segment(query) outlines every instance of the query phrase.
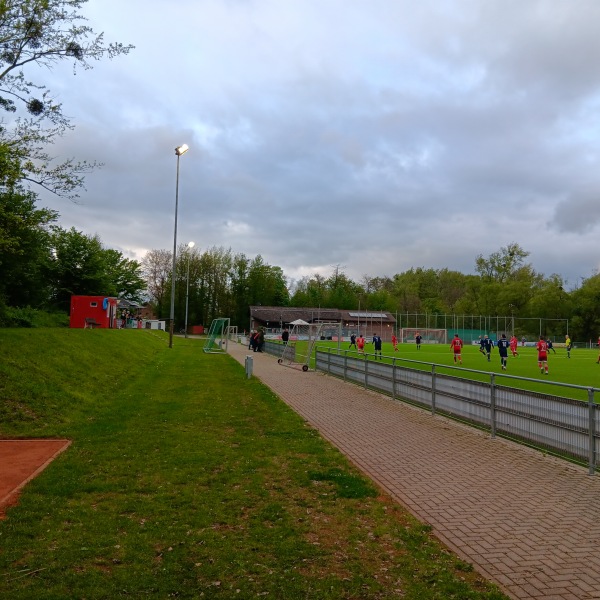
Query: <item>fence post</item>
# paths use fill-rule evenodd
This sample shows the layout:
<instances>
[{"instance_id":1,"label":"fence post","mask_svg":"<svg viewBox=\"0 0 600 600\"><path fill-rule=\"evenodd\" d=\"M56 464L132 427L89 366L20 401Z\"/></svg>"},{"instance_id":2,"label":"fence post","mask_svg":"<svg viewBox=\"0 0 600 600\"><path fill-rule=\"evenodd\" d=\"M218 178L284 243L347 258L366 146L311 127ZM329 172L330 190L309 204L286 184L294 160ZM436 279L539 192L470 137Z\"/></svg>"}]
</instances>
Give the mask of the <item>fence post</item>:
<instances>
[{"instance_id":1,"label":"fence post","mask_svg":"<svg viewBox=\"0 0 600 600\"><path fill-rule=\"evenodd\" d=\"M328 371L327 369L328 375L331 375L331 348L328 348Z\"/></svg>"},{"instance_id":2,"label":"fence post","mask_svg":"<svg viewBox=\"0 0 600 600\"><path fill-rule=\"evenodd\" d=\"M347 381L347 366L348 352L346 351L344 351L344 381Z\"/></svg>"},{"instance_id":3,"label":"fence post","mask_svg":"<svg viewBox=\"0 0 600 600\"><path fill-rule=\"evenodd\" d=\"M392 399L395 400L396 398L396 360L395 356L392 360Z\"/></svg>"},{"instance_id":4,"label":"fence post","mask_svg":"<svg viewBox=\"0 0 600 600\"><path fill-rule=\"evenodd\" d=\"M496 431L496 397L495 374L490 372L490 429L491 437L495 439Z\"/></svg>"},{"instance_id":5,"label":"fence post","mask_svg":"<svg viewBox=\"0 0 600 600\"><path fill-rule=\"evenodd\" d=\"M432 415L435 415L436 407L436 377L435 364L432 364L432 382L431 405L431 409Z\"/></svg>"},{"instance_id":6,"label":"fence post","mask_svg":"<svg viewBox=\"0 0 600 600\"><path fill-rule=\"evenodd\" d=\"M589 467L588 474L593 475L595 471L595 416L596 406L594 400L594 388L588 388L589 425Z\"/></svg>"},{"instance_id":7,"label":"fence post","mask_svg":"<svg viewBox=\"0 0 600 600\"><path fill-rule=\"evenodd\" d=\"M246 376L249 380L252 376L253 372L253 356L251 355L247 355L245 359L245 366Z\"/></svg>"},{"instance_id":8,"label":"fence post","mask_svg":"<svg viewBox=\"0 0 600 600\"><path fill-rule=\"evenodd\" d=\"M364 386L366 390L368 387L368 362L366 354L364 356Z\"/></svg>"}]
</instances>

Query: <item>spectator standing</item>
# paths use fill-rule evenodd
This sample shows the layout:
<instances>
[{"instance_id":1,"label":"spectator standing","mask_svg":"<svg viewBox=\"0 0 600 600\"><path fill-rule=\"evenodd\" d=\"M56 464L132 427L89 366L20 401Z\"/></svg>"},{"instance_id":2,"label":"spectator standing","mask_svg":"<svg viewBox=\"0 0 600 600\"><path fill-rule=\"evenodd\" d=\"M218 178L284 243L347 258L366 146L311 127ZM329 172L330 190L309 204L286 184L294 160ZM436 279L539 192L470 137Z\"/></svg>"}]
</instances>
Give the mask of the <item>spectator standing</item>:
<instances>
[{"instance_id":1,"label":"spectator standing","mask_svg":"<svg viewBox=\"0 0 600 600\"><path fill-rule=\"evenodd\" d=\"M257 336L257 351L259 352L263 352L265 340L264 330L265 329L261 328L258 333Z\"/></svg>"}]
</instances>

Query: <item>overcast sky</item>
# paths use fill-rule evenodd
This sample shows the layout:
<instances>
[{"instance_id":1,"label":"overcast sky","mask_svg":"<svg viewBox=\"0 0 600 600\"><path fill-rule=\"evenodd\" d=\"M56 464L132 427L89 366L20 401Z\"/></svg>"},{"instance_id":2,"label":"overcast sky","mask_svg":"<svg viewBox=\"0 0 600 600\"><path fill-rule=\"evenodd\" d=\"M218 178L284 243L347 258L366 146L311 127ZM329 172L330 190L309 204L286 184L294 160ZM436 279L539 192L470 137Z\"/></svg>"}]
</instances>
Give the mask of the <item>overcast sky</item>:
<instances>
[{"instance_id":1,"label":"overcast sky","mask_svg":"<svg viewBox=\"0 0 600 600\"><path fill-rule=\"evenodd\" d=\"M95 32L105 32L106 40L135 44L130 55L97 63L93 70L73 73L68 63L43 76L77 127L54 148L54 154L104 162L104 167L88 176L78 204L43 194L43 204L61 212L60 225L100 236L106 247L118 249L127 257L140 259L149 249L172 249L176 174L175 147L186 142L191 150L180 159L178 242L194 241L198 247L224 246L282 267L287 277L330 273L337 264L357 282L364 276L390 276L413 267L449 268L472 274L477 254L488 255L513 241L522 245L537 272L563 275L570 289L600 268L600 34L599 0L179 0L90 0L83 10Z\"/></svg>"}]
</instances>

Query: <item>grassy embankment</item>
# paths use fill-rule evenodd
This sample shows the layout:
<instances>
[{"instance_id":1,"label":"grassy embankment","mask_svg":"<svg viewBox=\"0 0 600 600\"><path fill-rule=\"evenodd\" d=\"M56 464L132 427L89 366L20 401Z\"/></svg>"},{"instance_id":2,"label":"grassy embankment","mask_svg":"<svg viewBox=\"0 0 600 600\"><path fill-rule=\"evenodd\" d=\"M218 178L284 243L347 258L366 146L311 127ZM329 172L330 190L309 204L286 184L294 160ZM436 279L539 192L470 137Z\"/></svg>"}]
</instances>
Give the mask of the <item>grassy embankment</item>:
<instances>
[{"instance_id":1,"label":"grassy embankment","mask_svg":"<svg viewBox=\"0 0 600 600\"><path fill-rule=\"evenodd\" d=\"M246 598L266 596L279 599L313 598L500 599L502 595L432 537L430 531L376 489L294 412L256 380L246 380L243 368L227 356L204 355L197 340L178 339L169 351L165 334L143 331L64 330L48 329L26 330L0 330L0 437L64 437L73 440L71 447L24 489L19 503L0 524L0 596L13 599L48 598Z\"/></svg>"}]
</instances>

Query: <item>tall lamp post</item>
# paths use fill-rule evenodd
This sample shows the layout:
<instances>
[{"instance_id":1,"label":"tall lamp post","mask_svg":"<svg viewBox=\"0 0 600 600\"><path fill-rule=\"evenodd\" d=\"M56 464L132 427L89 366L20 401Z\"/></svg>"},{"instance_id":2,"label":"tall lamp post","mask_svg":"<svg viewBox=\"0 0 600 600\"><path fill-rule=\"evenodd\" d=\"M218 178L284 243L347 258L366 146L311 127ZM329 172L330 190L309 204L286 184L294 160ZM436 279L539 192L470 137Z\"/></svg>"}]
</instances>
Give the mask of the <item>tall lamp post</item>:
<instances>
[{"instance_id":1,"label":"tall lamp post","mask_svg":"<svg viewBox=\"0 0 600 600\"><path fill-rule=\"evenodd\" d=\"M179 163L180 157L188 151L187 143L175 148L175 153L177 157L176 184L175 212L174 227L173 257L172 266L171 296L170 313L170 323L169 348L172 348L173 343L174 323L175 291L176 267L177 235L178 198L179 176Z\"/></svg>"},{"instance_id":2,"label":"tall lamp post","mask_svg":"<svg viewBox=\"0 0 600 600\"><path fill-rule=\"evenodd\" d=\"M185 338L189 337L188 336L188 315L189 293L189 281L190 261L191 255L188 251L187 272L186 295L185 318ZM196 244L191 240L188 244L188 249L191 250Z\"/></svg>"}]
</instances>

